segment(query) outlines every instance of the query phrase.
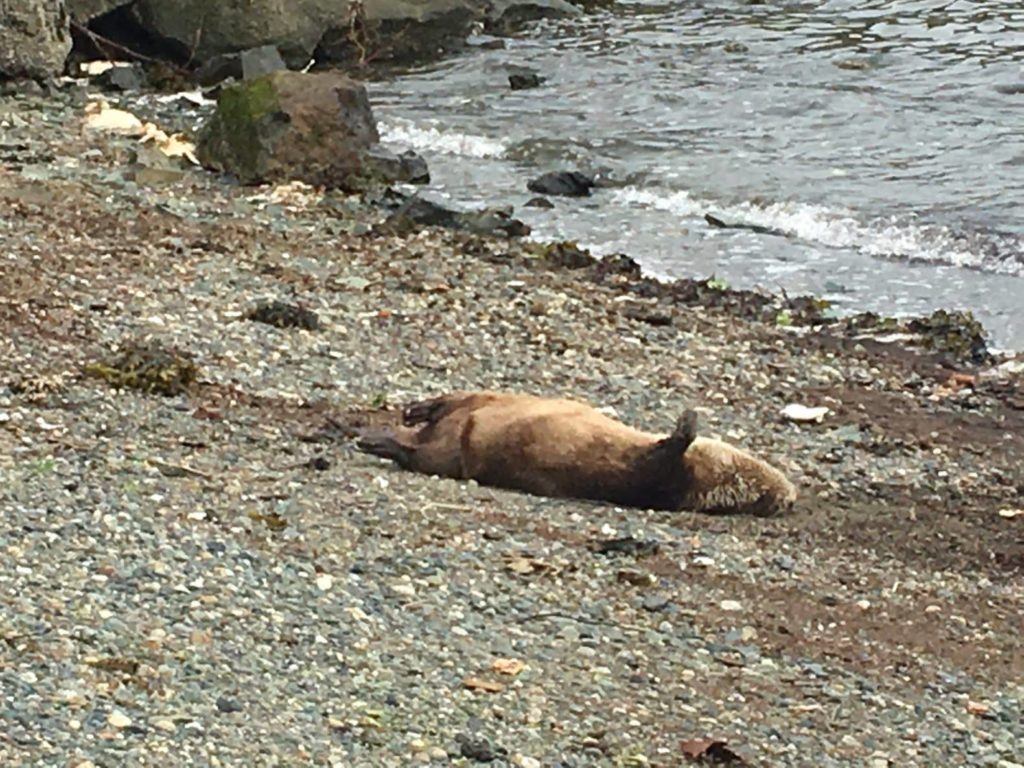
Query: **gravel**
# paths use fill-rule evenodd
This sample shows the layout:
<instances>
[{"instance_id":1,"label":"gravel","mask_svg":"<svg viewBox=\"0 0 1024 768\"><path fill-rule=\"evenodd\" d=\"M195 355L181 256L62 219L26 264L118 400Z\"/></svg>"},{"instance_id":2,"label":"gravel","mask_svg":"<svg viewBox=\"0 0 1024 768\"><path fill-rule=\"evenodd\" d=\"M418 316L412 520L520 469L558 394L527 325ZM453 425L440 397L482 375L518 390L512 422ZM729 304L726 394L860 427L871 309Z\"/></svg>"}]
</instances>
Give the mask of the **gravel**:
<instances>
[{"instance_id":1,"label":"gravel","mask_svg":"<svg viewBox=\"0 0 1024 768\"><path fill-rule=\"evenodd\" d=\"M81 129L82 92L0 99L5 166L0 167L0 706L0 764L21 765L645 766L680 766L685 740L716 739L754 766L1013 766L1024 762L1023 518L998 514L1024 505L1022 412L1007 403L1019 382L1008 365L970 372L976 385L952 390L936 361L890 344L770 325L633 291L626 277L594 282L586 270L545 269L531 245L429 229L403 238L365 235L384 214L361 202L301 188L239 189L194 169L167 186L145 187L128 180L132 141ZM352 450L344 426L365 418L390 418L404 401L453 389L494 387L583 397L642 427L667 430L684 407L697 407L704 432L744 444L786 469L802 491L794 514L774 520L671 514L535 497L406 473ZM84 371L141 338L186 351L198 366L197 386L166 397L112 386ZM314 313L318 322L280 328L245 318L266 301L284 301ZM779 413L790 402L832 409L821 424L787 423Z\"/></svg>"}]
</instances>

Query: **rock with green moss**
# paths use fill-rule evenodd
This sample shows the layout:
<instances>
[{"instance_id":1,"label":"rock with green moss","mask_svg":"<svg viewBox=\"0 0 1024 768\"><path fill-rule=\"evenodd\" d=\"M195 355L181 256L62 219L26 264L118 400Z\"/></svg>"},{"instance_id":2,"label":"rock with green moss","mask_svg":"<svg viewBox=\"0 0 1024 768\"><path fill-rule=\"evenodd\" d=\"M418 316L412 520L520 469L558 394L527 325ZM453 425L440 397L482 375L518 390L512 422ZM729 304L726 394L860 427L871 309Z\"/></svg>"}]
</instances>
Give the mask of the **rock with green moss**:
<instances>
[{"instance_id":1,"label":"rock with green moss","mask_svg":"<svg viewBox=\"0 0 1024 768\"><path fill-rule=\"evenodd\" d=\"M243 185L298 180L317 186L348 190L362 189L375 183L388 183L394 179L382 178L381 164L365 160L376 147L379 137L365 88L362 84L337 71L313 73L280 71L226 88L221 92L217 109L200 133L197 155L205 166L235 176Z\"/></svg>"},{"instance_id":2,"label":"rock with green moss","mask_svg":"<svg viewBox=\"0 0 1024 768\"><path fill-rule=\"evenodd\" d=\"M172 396L187 393L195 383L199 368L188 354L166 347L156 341L130 342L116 358L109 361L88 363L83 371L89 376L103 380L113 387L121 389L128 388L165 396Z\"/></svg>"}]
</instances>

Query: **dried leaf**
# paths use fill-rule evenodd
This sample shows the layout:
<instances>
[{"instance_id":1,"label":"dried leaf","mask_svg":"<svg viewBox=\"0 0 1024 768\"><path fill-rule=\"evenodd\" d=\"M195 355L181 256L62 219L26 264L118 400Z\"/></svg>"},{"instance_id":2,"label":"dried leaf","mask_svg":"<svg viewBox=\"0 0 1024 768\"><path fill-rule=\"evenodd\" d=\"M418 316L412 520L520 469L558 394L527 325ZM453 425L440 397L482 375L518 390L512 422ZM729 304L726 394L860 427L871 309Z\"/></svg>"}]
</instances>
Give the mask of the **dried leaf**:
<instances>
[{"instance_id":1,"label":"dried leaf","mask_svg":"<svg viewBox=\"0 0 1024 768\"><path fill-rule=\"evenodd\" d=\"M742 766L746 764L742 758L726 746L725 742L719 740L703 739L692 739L681 742L681 749L684 756L692 761L700 763L734 765Z\"/></svg>"},{"instance_id":2,"label":"dried leaf","mask_svg":"<svg viewBox=\"0 0 1024 768\"><path fill-rule=\"evenodd\" d=\"M518 675L526 666L525 662L516 659L506 658L496 658L492 664L492 670L500 674L511 676Z\"/></svg>"},{"instance_id":3,"label":"dried leaf","mask_svg":"<svg viewBox=\"0 0 1024 768\"><path fill-rule=\"evenodd\" d=\"M472 690L478 690L493 693L497 693L502 692L505 688L504 684L471 676L463 680L463 687Z\"/></svg>"}]
</instances>

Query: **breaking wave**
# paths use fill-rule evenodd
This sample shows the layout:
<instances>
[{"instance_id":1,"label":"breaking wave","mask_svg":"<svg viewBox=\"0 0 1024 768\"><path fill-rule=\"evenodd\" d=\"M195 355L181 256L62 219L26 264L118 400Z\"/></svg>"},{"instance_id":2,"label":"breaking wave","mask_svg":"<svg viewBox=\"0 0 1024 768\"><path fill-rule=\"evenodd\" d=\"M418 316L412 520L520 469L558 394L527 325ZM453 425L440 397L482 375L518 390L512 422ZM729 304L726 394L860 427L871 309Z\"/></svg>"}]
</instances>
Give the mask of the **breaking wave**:
<instances>
[{"instance_id":1,"label":"breaking wave","mask_svg":"<svg viewBox=\"0 0 1024 768\"><path fill-rule=\"evenodd\" d=\"M869 256L960 267L1010 275L1024 275L1024 238L1018 235L995 232L959 232L944 226L927 225L895 217L861 221L852 212L798 202L785 202L762 205L749 202L727 205L694 197L686 191L665 193L634 187L627 187L616 191L612 200L622 205L637 205L689 217L702 217L708 213L737 228L763 228L777 234L829 247L854 249Z\"/></svg>"},{"instance_id":2,"label":"breaking wave","mask_svg":"<svg viewBox=\"0 0 1024 768\"><path fill-rule=\"evenodd\" d=\"M429 152L477 158L496 158L504 155L507 148L505 144L498 140L446 130L442 131L433 125L418 124L405 119L393 119L379 123L379 128L382 141L421 152Z\"/></svg>"}]
</instances>

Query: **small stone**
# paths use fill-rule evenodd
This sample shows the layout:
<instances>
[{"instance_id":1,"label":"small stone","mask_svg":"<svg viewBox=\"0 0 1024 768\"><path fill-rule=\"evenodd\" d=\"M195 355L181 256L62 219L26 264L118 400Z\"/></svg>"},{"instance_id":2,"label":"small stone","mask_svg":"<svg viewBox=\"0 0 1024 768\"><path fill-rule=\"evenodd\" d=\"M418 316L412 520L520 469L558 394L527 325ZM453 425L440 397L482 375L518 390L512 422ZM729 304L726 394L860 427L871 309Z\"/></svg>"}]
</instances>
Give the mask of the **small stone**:
<instances>
[{"instance_id":1,"label":"small stone","mask_svg":"<svg viewBox=\"0 0 1024 768\"><path fill-rule=\"evenodd\" d=\"M126 728L132 724L132 719L119 710L115 710L109 714L107 720L112 727L120 729Z\"/></svg>"},{"instance_id":2,"label":"small stone","mask_svg":"<svg viewBox=\"0 0 1024 768\"><path fill-rule=\"evenodd\" d=\"M642 604L644 609L650 612L656 612L664 610L669 604L669 597L664 594L655 594L645 597Z\"/></svg>"},{"instance_id":3,"label":"small stone","mask_svg":"<svg viewBox=\"0 0 1024 768\"><path fill-rule=\"evenodd\" d=\"M551 201L543 197L539 196L532 198L524 204L524 207L529 207L543 209L552 209L556 206Z\"/></svg>"},{"instance_id":4,"label":"small stone","mask_svg":"<svg viewBox=\"0 0 1024 768\"><path fill-rule=\"evenodd\" d=\"M508 79L511 90L520 90L534 88L538 87L545 82L545 78L533 72L517 72L508 75Z\"/></svg>"},{"instance_id":5,"label":"small stone","mask_svg":"<svg viewBox=\"0 0 1024 768\"><path fill-rule=\"evenodd\" d=\"M791 557L787 555L778 555L774 557L773 562L780 570L790 572L794 570L796 565L795 560Z\"/></svg>"},{"instance_id":6,"label":"small stone","mask_svg":"<svg viewBox=\"0 0 1024 768\"><path fill-rule=\"evenodd\" d=\"M868 610L871 606L871 602L865 599L857 601L856 606L862 610Z\"/></svg>"},{"instance_id":7,"label":"small stone","mask_svg":"<svg viewBox=\"0 0 1024 768\"><path fill-rule=\"evenodd\" d=\"M720 604L720 610L734 612L743 610L743 607L741 603L736 600L722 600Z\"/></svg>"},{"instance_id":8,"label":"small stone","mask_svg":"<svg viewBox=\"0 0 1024 768\"><path fill-rule=\"evenodd\" d=\"M176 725L172 720L165 718L157 718L151 722L152 726L158 730L169 733L176 731Z\"/></svg>"},{"instance_id":9,"label":"small stone","mask_svg":"<svg viewBox=\"0 0 1024 768\"><path fill-rule=\"evenodd\" d=\"M242 704L236 699L232 697L219 697L216 701L217 708L220 712L229 713L240 712L243 708Z\"/></svg>"},{"instance_id":10,"label":"small stone","mask_svg":"<svg viewBox=\"0 0 1024 768\"><path fill-rule=\"evenodd\" d=\"M489 740L478 735L468 736L460 734L457 740L460 745L460 754L465 757L478 762L491 762L507 753L505 749L497 746L493 746Z\"/></svg>"},{"instance_id":11,"label":"small stone","mask_svg":"<svg viewBox=\"0 0 1024 768\"><path fill-rule=\"evenodd\" d=\"M315 581L316 585L320 590L325 592L331 589L333 585L333 577L328 574L319 574Z\"/></svg>"},{"instance_id":12,"label":"small stone","mask_svg":"<svg viewBox=\"0 0 1024 768\"><path fill-rule=\"evenodd\" d=\"M576 171L559 171L546 173L528 183L527 187L529 191L545 195L579 196L590 196L590 191L594 186L594 179L583 173Z\"/></svg>"},{"instance_id":13,"label":"small stone","mask_svg":"<svg viewBox=\"0 0 1024 768\"><path fill-rule=\"evenodd\" d=\"M541 768L541 762L535 758L518 754L513 759L513 764L519 768Z\"/></svg>"},{"instance_id":14,"label":"small stone","mask_svg":"<svg viewBox=\"0 0 1024 768\"><path fill-rule=\"evenodd\" d=\"M400 582L395 584L391 585L392 592L397 595L407 597L415 597L416 593L415 586L408 582Z\"/></svg>"}]
</instances>

